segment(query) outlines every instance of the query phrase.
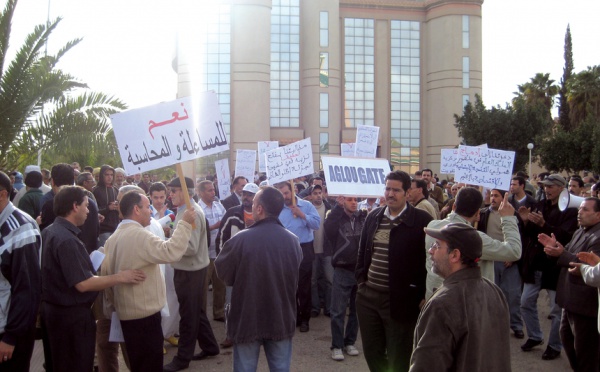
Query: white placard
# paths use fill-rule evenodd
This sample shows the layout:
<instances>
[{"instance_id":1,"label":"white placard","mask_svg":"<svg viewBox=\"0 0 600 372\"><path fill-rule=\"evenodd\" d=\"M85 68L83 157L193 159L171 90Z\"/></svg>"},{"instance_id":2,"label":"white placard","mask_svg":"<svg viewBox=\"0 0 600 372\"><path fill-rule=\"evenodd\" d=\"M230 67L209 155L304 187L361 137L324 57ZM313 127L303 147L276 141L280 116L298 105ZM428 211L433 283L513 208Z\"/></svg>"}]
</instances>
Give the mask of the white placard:
<instances>
[{"instance_id":1,"label":"white placard","mask_svg":"<svg viewBox=\"0 0 600 372\"><path fill-rule=\"evenodd\" d=\"M341 143L340 146L340 152L342 157L354 157L355 155L355 151L356 143Z\"/></svg>"},{"instance_id":2,"label":"white placard","mask_svg":"<svg viewBox=\"0 0 600 372\"><path fill-rule=\"evenodd\" d=\"M357 128L356 137L355 156L365 158L376 158L377 145L378 141L379 127L373 126L358 125Z\"/></svg>"},{"instance_id":3,"label":"white placard","mask_svg":"<svg viewBox=\"0 0 600 372\"><path fill-rule=\"evenodd\" d=\"M276 148L265 153L268 179L270 186L278 182L288 181L296 178L314 173L314 168L311 142L310 137L303 140L295 142L286 146Z\"/></svg>"},{"instance_id":4,"label":"white placard","mask_svg":"<svg viewBox=\"0 0 600 372\"><path fill-rule=\"evenodd\" d=\"M125 342L120 322L120 320L116 312L112 313L111 321L109 337L109 342Z\"/></svg>"},{"instance_id":5,"label":"white placard","mask_svg":"<svg viewBox=\"0 0 600 372\"><path fill-rule=\"evenodd\" d=\"M256 150L238 149L236 152L236 163L234 177L243 176L250 182L253 182L254 178L254 174L256 167Z\"/></svg>"},{"instance_id":6,"label":"white placard","mask_svg":"<svg viewBox=\"0 0 600 372\"><path fill-rule=\"evenodd\" d=\"M261 141L259 142L258 143L258 150L259 168L259 172L266 172L266 163L264 154L268 151L269 151L278 147L280 142L276 141Z\"/></svg>"},{"instance_id":7,"label":"white placard","mask_svg":"<svg viewBox=\"0 0 600 372\"><path fill-rule=\"evenodd\" d=\"M223 159L215 161L215 167L217 178L220 199L222 200L231 195L231 180L228 159Z\"/></svg>"},{"instance_id":8,"label":"white placard","mask_svg":"<svg viewBox=\"0 0 600 372\"><path fill-rule=\"evenodd\" d=\"M390 171L390 166L387 159L380 159L348 158L332 156L321 156L329 196L330 195L344 195L353 196L376 197L383 196L385 185L385 178Z\"/></svg>"},{"instance_id":9,"label":"white placard","mask_svg":"<svg viewBox=\"0 0 600 372\"><path fill-rule=\"evenodd\" d=\"M455 180L457 182L477 185L492 189L509 190L513 171L515 152L480 147L464 146L459 146L459 151L456 165Z\"/></svg>"},{"instance_id":10,"label":"white placard","mask_svg":"<svg viewBox=\"0 0 600 372\"><path fill-rule=\"evenodd\" d=\"M93 265L95 271L97 272L105 257L105 253L98 251L100 250L95 250L90 253L90 259Z\"/></svg>"},{"instance_id":11,"label":"white placard","mask_svg":"<svg viewBox=\"0 0 600 372\"><path fill-rule=\"evenodd\" d=\"M133 174L148 171L205 156L218 153L229 149L216 94L212 92L204 92L192 97L185 97L173 101L160 103L155 105L111 115L112 125L124 168L127 174Z\"/></svg>"},{"instance_id":12,"label":"white placard","mask_svg":"<svg viewBox=\"0 0 600 372\"><path fill-rule=\"evenodd\" d=\"M456 162L458 158L458 152L460 151L456 148L452 149L441 149L440 170L440 174L454 174L455 172Z\"/></svg>"}]
</instances>

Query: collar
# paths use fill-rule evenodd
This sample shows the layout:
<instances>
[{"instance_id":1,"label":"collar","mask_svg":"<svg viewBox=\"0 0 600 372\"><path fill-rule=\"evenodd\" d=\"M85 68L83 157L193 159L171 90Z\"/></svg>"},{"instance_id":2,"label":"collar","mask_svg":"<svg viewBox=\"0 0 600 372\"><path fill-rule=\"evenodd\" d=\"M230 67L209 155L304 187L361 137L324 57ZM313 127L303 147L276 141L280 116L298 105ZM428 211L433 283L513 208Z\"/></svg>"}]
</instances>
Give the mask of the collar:
<instances>
[{"instance_id":1,"label":"collar","mask_svg":"<svg viewBox=\"0 0 600 372\"><path fill-rule=\"evenodd\" d=\"M80 229L69 221L62 217L58 216L55 219L54 223L55 223L65 228L70 231L75 235L78 236L81 231Z\"/></svg>"},{"instance_id":2,"label":"collar","mask_svg":"<svg viewBox=\"0 0 600 372\"><path fill-rule=\"evenodd\" d=\"M468 267L457 271L448 276L446 279L444 279L443 285L446 286L449 284L458 282L463 280L474 279L480 279L482 278L480 266L475 267Z\"/></svg>"},{"instance_id":3,"label":"collar","mask_svg":"<svg viewBox=\"0 0 600 372\"><path fill-rule=\"evenodd\" d=\"M408 207L408 201L407 203L406 201L405 206L401 212L396 216L395 217L391 216L390 212L389 211L389 207L386 206L385 208L384 215L391 220L396 220L394 219L398 218L404 214Z\"/></svg>"},{"instance_id":4,"label":"collar","mask_svg":"<svg viewBox=\"0 0 600 372\"><path fill-rule=\"evenodd\" d=\"M130 224L136 224L140 226L141 227L143 227L140 223L134 220L130 219L123 219L119 224L117 227L119 227L123 225Z\"/></svg>"}]
</instances>

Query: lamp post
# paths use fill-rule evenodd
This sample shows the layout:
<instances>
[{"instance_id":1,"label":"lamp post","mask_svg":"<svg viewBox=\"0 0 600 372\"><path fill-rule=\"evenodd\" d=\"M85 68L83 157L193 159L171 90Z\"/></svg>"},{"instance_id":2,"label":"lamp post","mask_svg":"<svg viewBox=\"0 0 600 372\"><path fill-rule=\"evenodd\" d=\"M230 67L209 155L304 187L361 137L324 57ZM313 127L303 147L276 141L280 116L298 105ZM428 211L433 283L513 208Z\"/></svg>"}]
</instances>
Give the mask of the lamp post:
<instances>
[{"instance_id":1,"label":"lamp post","mask_svg":"<svg viewBox=\"0 0 600 372\"><path fill-rule=\"evenodd\" d=\"M532 177L531 171L532 159L532 149L534 148L534 144L533 143L529 143L528 142L527 147L529 151L529 174L528 172L529 177Z\"/></svg>"}]
</instances>

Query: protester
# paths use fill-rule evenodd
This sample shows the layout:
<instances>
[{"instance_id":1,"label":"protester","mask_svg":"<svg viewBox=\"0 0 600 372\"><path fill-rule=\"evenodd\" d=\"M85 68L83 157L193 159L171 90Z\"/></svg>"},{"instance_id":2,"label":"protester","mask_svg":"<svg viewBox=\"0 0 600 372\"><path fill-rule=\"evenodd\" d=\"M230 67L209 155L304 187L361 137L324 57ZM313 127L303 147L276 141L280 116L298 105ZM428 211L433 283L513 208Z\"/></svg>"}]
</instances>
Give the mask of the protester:
<instances>
[{"instance_id":1,"label":"protester","mask_svg":"<svg viewBox=\"0 0 600 372\"><path fill-rule=\"evenodd\" d=\"M385 181L385 194L387 206L375 209L367 216L361 235L355 275L358 283L356 305L364 352L367 363L372 371L403 371L408 370L414 330L421 305L425 297L425 235L423 229L432 219L428 213L415 208L406 202L406 194L411 184L410 176L402 171L394 171L387 175Z\"/></svg>"},{"instance_id":2,"label":"protester","mask_svg":"<svg viewBox=\"0 0 600 372\"><path fill-rule=\"evenodd\" d=\"M104 249L106 255L102 270L102 275L111 275L129 269L139 269L145 273L147 279L139 286L128 286L124 285L105 290L109 305L113 306L120 320L132 371L163 371L163 336L160 311L166 304L165 280L158 264L180 261L187 248L196 214L193 210L186 210L171 239L165 241L144 228L151 223L150 201L146 196L136 191L130 191L122 196L119 207L124 218L113 235L107 240Z\"/></svg>"},{"instance_id":3,"label":"protester","mask_svg":"<svg viewBox=\"0 0 600 372\"><path fill-rule=\"evenodd\" d=\"M284 206L284 198L280 191L272 187L267 187L257 192L253 202L252 211L255 223L249 228L240 232L226 242L215 262L218 275L226 284L233 287L231 310L228 317L227 337L234 343L234 371L256 371L260 347L264 347L269 369L273 371L289 371L292 357L292 338L295 332L296 296L299 269L302 259L302 250L298 237L283 227L278 218Z\"/></svg>"},{"instance_id":4,"label":"protester","mask_svg":"<svg viewBox=\"0 0 600 372\"><path fill-rule=\"evenodd\" d=\"M578 261L577 254L581 252L592 252L596 254L600 254L600 199L594 198L587 198L580 205L578 213L579 228L574 234L570 242L565 247L553 237L542 233L538 238L539 242L544 246L544 251L548 256L558 258L557 264L561 268L556 291L557 304L563 309L560 328L560 333L562 344L572 369L576 371L598 371L600 367L598 355L600 343L600 336L596 330L596 326L598 314L598 302L597 291L586 285L581 277L568 273L569 263Z\"/></svg>"},{"instance_id":5,"label":"protester","mask_svg":"<svg viewBox=\"0 0 600 372\"><path fill-rule=\"evenodd\" d=\"M112 286L125 283L138 284L144 281L146 275L141 270L128 270L107 276L95 276L95 270L82 242L77 237L79 227L85 222L88 212L88 199L83 189L76 186L65 186L60 189L55 198L54 209L56 216L55 222L42 232L44 247L42 253L42 294L41 317L50 352L49 358L46 358L46 364L52 366L53 371L90 371L93 366L96 327L91 307L99 291Z\"/></svg>"},{"instance_id":6,"label":"protester","mask_svg":"<svg viewBox=\"0 0 600 372\"><path fill-rule=\"evenodd\" d=\"M284 206L279 216L279 218L284 227L293 233L299 238L302 249L303 257L299 270L298 288L297 295L297 324L300 328L300 332L309 332L309 326L312 298L311 291L312 268L314 257L314 231L318 229L320 225L320 217L314 206L309 202L296 197L293 193L289 182L283 182L274 185L284 195Z\"/></svg>"},{"instance_id":7,"label":"protester","mask_svg":"<svg viewBox=\"0 0 600 372\"><path fill-rule=\"evenodd\" d=\"M216 340L204 309L202 288L206 279L207 268L209 263L206 219L201 207L190 198L194 191L194 184L191 178L185 177L185 182L190 200L191 207L196 211L197 216L188 247L180 261L172 264L174 271L174 283L179 305L179 310L181 318L179 327L180 335L177 354L170 363L164 366L164 371L177 371L188 368L190 360L201 360L219 354L219 346ZM180 178L174 178L168 185L173 204L177 209L176 225L180 221L187 207ZM202 351L193 355L197 341Z\"/></svg>"},{"instance_id":8,"label":"protester","mask_svg":"<svg viewBox=\"0 0 600 372\"><path fill-rule=\"evenodd\" d=\"M4 172L0 172L0 310L0 371L29 371L30 361L33 352L36 318L38 311L41 293L41 275L39 263L41 244L41 238L39 229L35 220L14 206L10 201L12 190L10 179Z\"/></svg>"},{"instance_id":9,"label":"protester","mask_svg":"<svg viewBox=\"0 0 600 372\"><path fill-rule=\"evenodd\" d=\"M334 269L331 298L331 332L332 336L331 355L333 360L340 361L344 359L344 351L351 356L357 356L359 352L355 345L358 332L358 321L356 313L356 300L357 283L354 272L356 266L360 235L368 212L364 210L358 210L356 197L349 197L339 196L336 205L326 217L324 227L326 236L332 246L332 259L331 263ZM348 319L344 328L347 308L349 308Z\"/></svg>"},{"instance_id":10,"label":"protester","mask_svg":"<svg viewBox=\"0 0 600 372\"><path fill-rule=\"evenodd\" d=\"M443 285L425 305L419 317L414 336L414 349L411 357L410 372L451 371L511 371L508 306L500 289L491 282L483 278L477 263L482 255L482 240L474 228L464 223L451 223L440 229L425 228L425 232L437 241L429 249L433 264L433 271L444 279Z\"/></svg>"}]
</instances>

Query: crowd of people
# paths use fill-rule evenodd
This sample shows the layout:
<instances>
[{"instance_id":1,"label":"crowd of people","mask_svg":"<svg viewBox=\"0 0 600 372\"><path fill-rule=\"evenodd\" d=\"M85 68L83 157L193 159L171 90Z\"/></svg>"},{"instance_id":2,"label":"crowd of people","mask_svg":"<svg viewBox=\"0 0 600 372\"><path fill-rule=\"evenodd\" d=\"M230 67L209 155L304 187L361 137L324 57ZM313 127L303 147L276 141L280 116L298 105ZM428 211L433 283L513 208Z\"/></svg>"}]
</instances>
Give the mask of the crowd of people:
<instances>
[{"instance_id":1,"label":"crowd of people","mask_svg":"<svg viewBox=\"0 0 600 372\"><path fill-rule=\"evenodd\" d=\"M294 332L310 332L310 318L328 316L331 322L331 359L340 362L363 353L370 371L511 371L510 336L525 340L520 349L525 353L547 342L541 359L554 360L564 351L574 371L599 371L600 321L596 286L600 288L600 189L592 175L567 179L558 174L541 173L530 182L522 171L513 176L508 190L486 189L439 179L429 168L410 175L400 170L388 173L381 196L329 195L323 172L270 186L264 174L249 180L241 176L233 178L228 197L221 198L214 175L196 179L181 177L160 181L152 174L126 175L123 169L106 165L96 168L60 163L48 170L30 165L23 172L0 173L0 371L28 371L35 338L42 338L46 371L91 371L96 360L99 371L118 371L119 348L130 371L178 371L188 368L191 362L214 357L232 346L234 371L255 371L262 346L271 371L290 371ZM547 289L551 304L551 331L544 339L538 313L539 291ZM208 316L226 324L226 338L217 342ZM165 341L178 347L175 357L164 365ZM122 330L122 339L110 341L116 324ZM575 205L558 203L568 190ZM207 309L207 294L212 293L212 309ZM355 346L360 331L362 350Z\"/></svg>"}]
</instances>

